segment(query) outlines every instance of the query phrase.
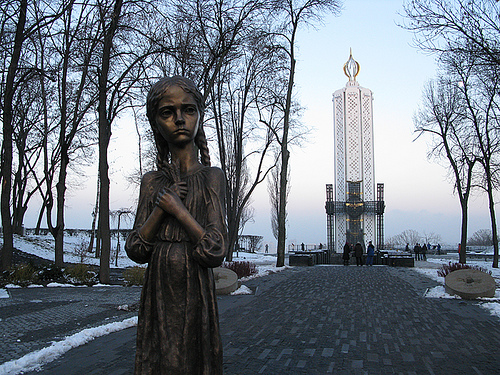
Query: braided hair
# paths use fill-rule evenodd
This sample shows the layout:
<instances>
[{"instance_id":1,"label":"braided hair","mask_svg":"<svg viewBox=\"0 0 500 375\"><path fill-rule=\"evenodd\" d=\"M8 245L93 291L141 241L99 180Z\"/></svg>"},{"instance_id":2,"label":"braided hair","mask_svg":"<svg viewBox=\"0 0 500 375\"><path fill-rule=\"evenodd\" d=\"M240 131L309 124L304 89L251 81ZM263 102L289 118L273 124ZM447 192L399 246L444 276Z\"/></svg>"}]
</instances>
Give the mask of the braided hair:
<instances>
[{"instance_id":1,"label":"braided hair","mask_svg":"<svg viewBox=\"0 0 500 375\"><path fill-rule=\"evenodd\" d=\"M193 96L196 103L200 118L198 129L194 141L200 152L201 159L201 163L206 166L210 166L210 159L208 146L206 137L201 121L203 117L205 106L203 100L203 96L194 83L190 79L180 76L175 76L171 77L166 77L161 79L153 85L148 93L146 103L146 114L153 132L156 146L158 152L157 161L159 168L170 161L170 151L167 141L161 135L157 127L156 120L159 102L164 94L170 87L177 86Z\"/></svg>"}]
</instances>

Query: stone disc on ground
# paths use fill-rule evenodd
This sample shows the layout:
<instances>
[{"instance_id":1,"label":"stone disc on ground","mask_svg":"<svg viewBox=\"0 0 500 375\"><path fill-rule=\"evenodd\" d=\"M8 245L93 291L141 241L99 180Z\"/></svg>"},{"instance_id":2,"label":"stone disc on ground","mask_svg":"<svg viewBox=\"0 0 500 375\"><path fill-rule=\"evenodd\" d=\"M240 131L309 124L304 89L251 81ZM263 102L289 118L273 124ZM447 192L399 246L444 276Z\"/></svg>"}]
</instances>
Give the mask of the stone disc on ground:
<instances>
[{"instance_id":1,"label":"stone disc on ground","mask_svg":"<svg viewBox=\"0 0 500 375\"><path fill-rule=\"evenodd\" d=\"M214 276L216 289L216 294L228 294L234 291L238 288L238 279L237 274L233 271L227 268L222 267L218 267L213 269Z\"/></svg>"},{"instance_id":2,"label":"stone disc on ground","mask_svg":"<svg viewBox=\"0 0 500 375\"><path fill-rule=\"evenodd\" d=\"M473 269L460 269L462 270L457 270L450 273L445 277L445 288L448 294L458 295L464 299L474 299L480 297L494 297L495 293L495 282L492 276L487 273Z\"/></svg>"}]
</instances>

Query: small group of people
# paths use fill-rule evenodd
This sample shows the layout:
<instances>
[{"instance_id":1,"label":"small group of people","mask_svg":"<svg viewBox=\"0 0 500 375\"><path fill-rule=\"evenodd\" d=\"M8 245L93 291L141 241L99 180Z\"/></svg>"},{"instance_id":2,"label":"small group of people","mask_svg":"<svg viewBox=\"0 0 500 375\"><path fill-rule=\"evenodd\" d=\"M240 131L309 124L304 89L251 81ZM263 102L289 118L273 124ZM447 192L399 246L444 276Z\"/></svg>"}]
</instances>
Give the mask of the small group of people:
<instances>
[{"instance_id":1,"label":"small group of people","mask_svg":"<svg viewBox=\"0 0 500 375\"><path fill-rule=\"evenodd\" d=\"M343 257L344 265L347 266L349 265L349 260L351 257L352 252L356 260L356 266L363 266L363 252L364 254L362 243L358 242L353 246L347 240L343 249ZM369 241L367 248L366 259L366 265L370 266L373 265L373 259L375 254L375 248L372 242L373 241Z\"/></svg>"},{"instance_id":2,"label":"small group of people","mask_svg":"<svg viewBox=\"0 0 500 375\"><path fill-rule=\"evenodd\" d=\"M431 246L430 244L424 244L420 245L419 243L416 243L413 249L415 256L415 260L421 260L426 261L426 255ZM409 245L407 243L407 249Z\"/></svg>"}]
</instances>

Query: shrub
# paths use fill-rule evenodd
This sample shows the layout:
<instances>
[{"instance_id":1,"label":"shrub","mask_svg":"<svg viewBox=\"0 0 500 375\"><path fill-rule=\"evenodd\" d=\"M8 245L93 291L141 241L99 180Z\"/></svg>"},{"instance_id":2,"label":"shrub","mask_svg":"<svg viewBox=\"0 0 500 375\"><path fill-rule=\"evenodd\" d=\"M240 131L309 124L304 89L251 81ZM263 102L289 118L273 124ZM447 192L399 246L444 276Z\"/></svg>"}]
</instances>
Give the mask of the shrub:
<instances>
[{"instance_id":1,"label":"shrub","mask_svg":"<svg viewBox=\"0 0 500 375\"><path fill-rule=\"evenodd\" d=\"M41 281L49 282L54 281L60 281L64 280L64 274L62 269L53 265L47 265L49 266L44 266L39 269L38 274L38 279Z\"/></svg>"},{"instance_id":2,"label":"shrub","mask_svg":"<svg viewBox=\"0 0 500 375\"><path fill-rule=\"evenodd\" d=\"M66 268L64 271L64 277L67 282L78 285L93 285L98 282L97 273L90 270L88 265L84 264L78 264L71 267Z\"/></svg>"},{"instance_id":3,"label":"shrub","mask_svg":"<svg viewBox=\"0 0 500 375\"><path fill-rule=\"evenodd\" d=\"M125 280L127 286L137 285L142 286L144 282L145 268L140 266L134 266L129 268L128 268L124 271L123 276Z\"/></svg>"},{"instance_id":4,"label":"shrub","mask_svg":"<svg viewBox=\"0 0 500 375\"><path fill-rule=\"evenodd\" d=\"M29 285L38 281L38 277L36 268L30 264L19 264L10 271L8 276L9 282L20 286L25 287Z\"/></svg>"},{"instance_id":5,"label":"shrub","mask_svg":"<svg viewBox=\"0 0 500 375\"><path fill-rule=\"evenodd\" d=\"M473 265L469 265L461 263L453 263L449 262L448 264L443 264L439 270L437 272L439 277L440 276L445 277L450 273L457 270L464 269L473 269L481 271L487 273L491 275L491 271L489 271L486 269L479 266Z\"/></svg>"},{"instance_id":6,"label":"shrub","mask_svg":"<svg viewBox=\"0 0 500 375\"><path fill-rule=\"evenodd\" d=\"M247 277L256 273L257 273L257 269L255 264L251 262L247 261L235 261L231 262L225 262L220 266L222 267L230 269L236 273L239 279L244 278L242 277Z\"/></svg>"}]
</instances>

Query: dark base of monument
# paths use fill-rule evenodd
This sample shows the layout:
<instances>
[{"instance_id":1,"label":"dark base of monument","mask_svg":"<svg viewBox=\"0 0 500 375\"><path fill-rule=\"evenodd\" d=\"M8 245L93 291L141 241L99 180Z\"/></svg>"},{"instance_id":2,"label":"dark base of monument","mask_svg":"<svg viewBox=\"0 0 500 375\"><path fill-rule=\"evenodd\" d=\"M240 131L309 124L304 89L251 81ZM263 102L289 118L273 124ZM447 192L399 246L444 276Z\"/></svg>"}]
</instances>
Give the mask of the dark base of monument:
<instances>
[{"instance_id":1,"label":"dark base of monument","mask_svg":"<svg viewBox=\"0 0 500 375\"><path fill-rule=\"evenodd\" d=\"M389 256L387 259L387 263L389 266L402 267L414 267L414 259L413 257L395 256Z\"/></svg>"},{"instance_id":2,"label":"dark base of monument","mask_svg":"<svg viewBox=\"0 0 500 375\"><path fill-rule=\"evenodd\" d=\"M373 259L373 265L385 265L397 267L414 267L414 258L410 255L390 255L386 252L382 251L376 253ZM331 256L331 264L335 264L340 265L345 263L342 257L343 253L333 253ZM348 261L348 265L356 265L356 258L350 257ZM364 254L362 260L362 264L365 265L366 263L366 254Z\"/></svg>"},{"instance_id":3,"label":"dark base of monument","mask_svg":"<svg viewBox=\"0 0 500 375\"><path fill-rule=\"evenodd\" d=\"M315 260L313 255L299 254L294 254L289 256L289 265L292 266L311 266L315 265Z\"/></svg>"},{"instance_id":4,"label":"dark base of monument","mask_svg":"<svg viewBox=\"0 0 500 375\"><path fill-rule=\"evenodd\" d=\"M312 266L318 264L330 264L330 256L328 250L322 249L324 250L299 251L294 252L294 253L289 255L289 266Z\"/></svg>"}]
</instances>

